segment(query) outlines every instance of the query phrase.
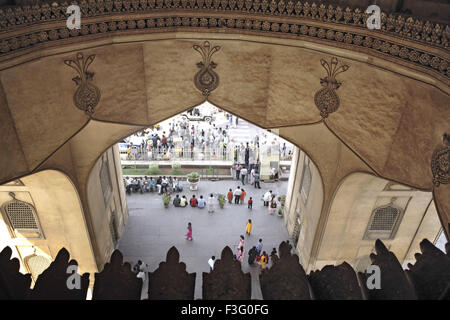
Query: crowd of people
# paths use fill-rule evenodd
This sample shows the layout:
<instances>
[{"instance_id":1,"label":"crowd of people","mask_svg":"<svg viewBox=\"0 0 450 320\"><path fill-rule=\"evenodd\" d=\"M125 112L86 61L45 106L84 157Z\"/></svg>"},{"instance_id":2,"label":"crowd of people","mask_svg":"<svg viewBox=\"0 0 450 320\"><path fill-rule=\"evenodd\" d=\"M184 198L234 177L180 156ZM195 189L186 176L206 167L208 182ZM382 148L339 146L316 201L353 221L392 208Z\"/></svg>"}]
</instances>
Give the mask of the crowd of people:
<instances>
[{"instance_id":1,"label":"crowd of people","mask_svg":"<svg viewBox=\"0 0 450 320\"><path fill-rule=\"evenodd\" d=\"M266 270L268 264L271 259L273 267L279 260L278 254L276 248L273 248L269 256L266 251L263 250L263 240L260 238L258 241L257 245L252 247L248 252L248 262L249 266L254 266L255 262L260 266L261 270ZM245 254L244 247L245 243L245 239L243 235L241 235L237 247L237 252L234 256L235 259L241 263L244 261ZM213 271L215 262L217 257L213 256L207 261L210 267L210 271ZM250 218L246 228L246 233L250 236L251 228L251 222ZM292 251L292 246L288 239L286 242ZM247 231L250 230L250 232Z\"/></svg>"},{"instance_id":2,"label":"crowd of people","mask_svg":"<svg viewBox=\"0 0 450 320\"><path fill-rule=\"evenodd\" d=\"M260 135L256 134L250 141L245 144L236 142L230 135L231 121L227 124L223 126L218 126L214 123L195 121L190 121L184 117L177 116L169 120L171 121L165 127L157 126L152 127L137 133L135 135L140 138L140 144L135 144L129 141L127 152L127 159L168 160L179 158L189 158L199 160L232 160L236 163L245 163L250 170L249 165L258 163L260 152L260 145L269 144L268 133L262 133L262 141L260 141ZM282 146L275 137L270 143L278 145L279 151L282 159L288 160L292 158L292 150L288 150L285 142ZM226 113L227 119L233 119L233 115ZM239 118L235 117L236 125ZM196 159L194 150L198 155Z\"/></svg>"},{"instance_id":3,"label":"crowd of people","mask_svg":"<svg viewBox=\"0 0 450 320\"><path fill-rule=\"evenodd\" d=\"M155 191L159 194L178 192L182 191L183 189L178 178L169 176L170 177L163 176L159 176L158 178L143 176L145 177L136 177L132 178L127 175L124 179L125 190L129 194L133 192L138 192L142 193L147 192L155 192Z\"/></svg>"},{"instance_id":4,"label":"crowd of people","mask_svg":"<svg viewBox=\"0 0 450 320\"><path fill-rule=\"evenodd\" d=\"M128 152L134 152L143 153L148 152L150 159L156 159L155 155L163 154L163 159L172 159L173 155L181 152L181 157L188 149L190 156L194 157L194 150L205 153L213 149L212 159L223 159L231 155L233 162L233 179L239 181L241 185L228 189L224 196L229 205L242 205L246 204L249 211L254 209L254 201L251 191L247 190L246 184L252 185L254 189L261 189L260 172L260 136L256 134L252 140L245 143L237 143L230 137L229 128L237 126L239 119L228 114L228 124L223 128L212 123L203 123L202 127L198 122L194 125L187 120L174 118L169 123L167 128L155 127L137 134L143 137L141 144L135 148L131 145ZM162 194L181 192L183 188L179 180L175 177L162 176L155 178L146 176L142 178L125 178L125 185L128 193L138 190L142 192L155 192ZM270 260L274 264L278 259L277 252L274 247L270 255L263 249L262 238L246 252L245 247L245 236L241 234L234 256L236 260L242 263L246 254L248 255L248 262L249 266L259 265L262 270L266 269ZM215 204L219 199L219 195L210 194L205 196L192 194L189 200L185 194L176 194L172 201L172 205L177 208L185 208L189 206L192 208L205 209L210 213L215 212ZM262 195L263 207L268 209L269 214L273 214L277 207L276 195L270 189ZM275 137L271 144L278 144L281 156L292 156L291 151L288 153L285 142L281 147ZM185 240L190 241L194 240L193 224L188 222ZM248 219L244 229L248 238L252 233L253 225L252 219ZM216 259L214 255L208 260L209 268L213 270ZM271 180L279 177L276 168L272 168L270 175ZM269 143L267 137L263 134L261 144ZM136 268L138 274L142 268L139 264Z\"/></svg>"}]
</instances>

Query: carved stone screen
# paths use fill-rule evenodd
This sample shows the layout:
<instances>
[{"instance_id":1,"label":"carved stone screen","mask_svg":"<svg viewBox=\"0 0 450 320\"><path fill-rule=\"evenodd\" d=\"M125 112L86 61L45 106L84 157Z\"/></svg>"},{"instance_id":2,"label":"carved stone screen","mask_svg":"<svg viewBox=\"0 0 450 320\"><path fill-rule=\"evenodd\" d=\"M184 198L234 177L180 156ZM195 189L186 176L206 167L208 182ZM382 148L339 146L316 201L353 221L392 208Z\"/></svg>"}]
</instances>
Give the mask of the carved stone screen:
<instances>
[{"instance_id":1,"label":"carved stone screen","mask_svg":"<svg viewBox=\"0 0 450 320\"><path fill-rule=\"evenodd\" d=\"M30 238L43 238L43 234L38 223L35 211L32 205L26 203L21 201L14 200L5 205L4 209L9 225L10 233L12 237Z\"/></svg>"},{"instance_id":2,"label":"carved stone screen","mask_svg":"<svg viewBox=\"0 0 450 320\"><path fill-rule=\"evenodd\" d=\"M400 209L389 205L383 206L376 209L373 212L369 226L365 237L370 239L375 238L389 239L392 235L392 233L398 220L400 213Z\"/></svg>"}]
</instances>

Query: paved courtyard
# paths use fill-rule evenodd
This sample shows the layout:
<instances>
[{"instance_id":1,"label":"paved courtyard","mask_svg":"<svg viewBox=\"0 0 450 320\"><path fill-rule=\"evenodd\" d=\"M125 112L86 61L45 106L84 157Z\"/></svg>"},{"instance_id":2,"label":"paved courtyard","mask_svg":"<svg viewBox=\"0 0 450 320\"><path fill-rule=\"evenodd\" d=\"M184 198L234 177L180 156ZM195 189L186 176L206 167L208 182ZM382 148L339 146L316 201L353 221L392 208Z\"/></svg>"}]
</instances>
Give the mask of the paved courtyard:
<instances>
[{"instance_id":1,"label":"paved courtyard","mask_svg":"<svg viewBox=\"0 0 450 320\"><path fill-rule=\"evenodd\" d=\"M240 239L240 235L245 235L245 257L242 267L244 272L250 272L252 277L252 299L262 299L258 276L261 268L257 265L250 267L247 261L247 252L261 237L263 241L263 250L269 254L275 246L278 252L278 245L289 238L283 219L274 214L269 216L267 207L263 207L262 196L267 190L271 190L277 195L286 194L287 180L274 183L261 183L261 189L257 189L246 183L244 187L238 180L222 180L220 181L200 181L197 191L189 191L187 183L183 182L183 191L180 196L184 194L189 200L192 194L206 198L210 193L226 193L229 188L235 189L239 185L246 190L247 194L245 204L239 205L225 203L224 209L219 208L218 201L214 213L209 214L206 208L202 209L189 207L183 208L175 208L171 203L168 209L164 208L161 197L156 193L147 193L143 194L135 193L127 196L129 211L129 218L123 234L119 241L118 248L124 255L124 260L134 264L140 259L148 265L148 271L152 272L157 268L160 262L165 261L167 250L174 245L180 253L180 260L186 264L188 272L197 272L196 278L195 299L201 298L202 286L202 272L209 272L208 259L214 255L219 260L223 247L228 246L235 252ZM194 241L185 240L188 222L192 223ZM248 219L252 219L253 225L251 236L245 234L245 229ZM253 210L247 209L247 201L250 196L254 198ZM147 298L147 283L144 283L142 298Z\"/></svg>"}]
</instances>

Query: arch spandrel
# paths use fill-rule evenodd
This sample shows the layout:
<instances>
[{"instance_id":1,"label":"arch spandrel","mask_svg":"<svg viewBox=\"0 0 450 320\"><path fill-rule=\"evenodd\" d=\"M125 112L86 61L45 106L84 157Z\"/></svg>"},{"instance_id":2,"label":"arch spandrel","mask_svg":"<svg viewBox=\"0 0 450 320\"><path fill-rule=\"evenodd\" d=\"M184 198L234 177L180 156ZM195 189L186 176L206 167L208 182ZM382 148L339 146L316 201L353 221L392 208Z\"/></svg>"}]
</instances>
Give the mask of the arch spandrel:
<instances>
[{"instance_id":1,"label":"arch spandrel","mask_svg":"<svg viewBox=\"0 0 450 320\"><path fill-rule=\"evenodd\" d=\"M341 107L326 120L328 126L356 152L368 162L377 173L391 179L401 181L406 184L413 185L418 188L431 190L432 186L431 171L429 165L433 150L444 132L448 131L448 125L450 121L450 114L448 107L450 100L448 95L437 89L424 84L419 81L407 78L385 71L375 69L371 70L369 66L358 65L358 69L365 77L370 76L372 81L365 80L362 76L346 81L337 92L342 99ZM342 78L349 75L344 73ZM361 74L357 71L355 75Z\"/></svg>"},{"instance_id":2,"label":"arch spandrel","mask_svg":"<svg viewBox=\"0 0 450 320\"><path fill-rule=\"evenodd\" d=\"M12 117L7 104L6 96L0 81L0 135L2 143L2 150L0 154L5 155L1 157L0 166L0 180L9 180L19 176L25 174L30 170L27 164L26 159L20 145L20 141L16 131Z\"/></svg>"},{"instance_id":3,"label":"arch spandrel","mask_svg":"<svg viewBox=\"0 0 450 320\"><path fill-rule=\"evenodd\" d=\"M149 122L149 117L147 113L146 74L144 66L142 44L115 44L82 51L85 56L95 54L95 59L89 67L89 71L94 72L94 76L92 82L99 88L101 95L100 101L96 107L93 116L97 119L118 122L125 122L140 124L145 124ZM63 56L65 59L74 57L76 53L69 53ZM66 82L70 80L70 75L69 68L67 68ZM73 94L77 87L73 85L70 92Z\"/></svg>"},{"instance_id":4,"label":"arch spandrel","mask_svg":"<svg viewBox=\"0 0 450 320\"><path fill-rule=\"evenodd\" d=\"M62 57L54 56L45 58L2 71L0 76L10 114L20 143L15 147L22 148L27 164L31 170L35 167L55 149L74 134L87 121L87 116L73 105L73 95L75 85L71 78L75 76L64 64ZM1 119L1 127L6 119Z\"/></svg>"},{"instance_id":5,"label":"arch spandrel","mask_svg":"<svg viewBox=\"0 0 450 320\"><path fill-rule=\"evenodd\" d=\"M203 41L187 40L166 40L143 43L143 58L145 69L145 77L148 114L149 123L156 123L203 102L205 98L196 88L193 81L195 75L199 69L196 64L202 61L201 55L193 49L193 45L203 43ZM213 55L213 59L217 58Z\"/></svg>"}]
</instances>

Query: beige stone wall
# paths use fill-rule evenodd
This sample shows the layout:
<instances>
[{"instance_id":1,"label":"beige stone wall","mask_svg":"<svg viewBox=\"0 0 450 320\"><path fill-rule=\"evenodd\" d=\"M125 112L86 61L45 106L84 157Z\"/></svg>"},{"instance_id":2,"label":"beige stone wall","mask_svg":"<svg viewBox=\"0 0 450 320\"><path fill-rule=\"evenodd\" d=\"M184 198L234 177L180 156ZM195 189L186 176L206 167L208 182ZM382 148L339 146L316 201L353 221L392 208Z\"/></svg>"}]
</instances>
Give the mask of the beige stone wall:
<instances>
[{"instance_id":1,"label":"beige stone wall","mask_svg":"<svg viewBox=\"0 0 450 320\"><path fill-rule=\"evenodd\" d=\"M0 207L12 199L8 192L14 192L16 199L27 202L35 207L40 225L44 236L42 239L16 238L11 236L4 210L0 216L0 248L10 246L13 250L13 256L21 261L20 272L29 273L29 269L25 263L25 258L34 254L41 255L52 261L56 256L59 250L64 247L70 252L72 258L78 261L81 273L91 272L91 288L93 284L93 274L102 269L105 262L109 261L110 256L115 247L110 225L112 223L117 240L121 236L128 217L128 212L118 150L116 144L106 151L93 168L88 182L89 206L94 225L94 233L90 234L78 193L71 181L65 174L54 170L47 170L22 178L20 183L11 183L0 186ZM100 179L100 174L102 159L107 160L107 168L111 181L111 192L105 204ZM97 255L93 243L99 245L101 256ZM114 221L111 221L111 212L115 212Z\"/></svg>"},{"instance_id":2,"label":"beige stone wall","mask_svg":"<svg viewBox=\"0 0 450 320\"><path fill-rule=\"evenodd\" d=\"M346 261L361 271L370 262L369 256L374 250L375 239L366 239L366 233L371 220L372 212L378 207L392 203L401 209L399 220L391 238L382 240L385 244L397 257L404 266L413 259L414 253L420 252L418 243L425 238L433 242L439 232L441 227L437 213L432 202L432 193L419 191L396 184L390 190L388 181L367 174L355 173L346 178L342 183L334 198L326 224L324 235L319 244L319 253L312 269L320 269L329 264L336 265Z\"/></svg>"},{"instance_id":3,"label":"beige stone wall","mask_svg":"<svg viewBox=\"0 0 450 320\"><path fill-rule=\"evenodd\" d=\"M294 154L294 158L291 171L290 182L288 188L290 190L286 201L288 205L285 216L286 226L290 235L293 236L295 225L298 218L300 219L300 230L299 239L297 244L297 254L299 255L300 263L307 269L309 268L312 249L318 227L318 224L322 209L323 199L323 189L322 180L318 169L305 153L296 148ZM301 185L302 177L305 165L309 165L311 176L311 183L308 197L306 198L301 195Z\"/></svg>"},{"instance_id":4,"label":"beige stone wall","mask_svg":"<svg viewBox=\"0 0 450 320\"><path fill-rule=\"evenodd\" d=\"M120 157L117 146L113 146L106 151L98 160L94 166L89 176L87 186L88 201L93 227L93 233L98 251L96 258L99 270L103 269L104 264L109 261L110 257L116 246L117 242L121 235L128 216L128 210L126 204L125 192L121 170L120 161ZM103 179L103 187L106 189L110 188L110 192L105 193L102 188L101 169L104 162L109 173L110 181Z\"/></svg>"},{"instance_id":5,"label":"beige stone wall","mask_svg":"<svg viewBox=\"0 0 450 320\"><path fill-rule=\"evenodd\" d=\"M68 177L59 171L47 170L20 179L24 186L8 184L0 186L0 207L12 199L7 193L14 192L17 199L29 203L35 207L37 215L44 237L43 239L12 238L8 229L8 221L3 213L0 218L0 248L10 246L13 251L13 256L18 258L21 263L20 271L27 274L29 270L24 263L25 258L35 253L43 256L52 261L56 256L59 250L64 247L70 252L71 258L78 261L81 273L97 271L95 259L91 245L86 223L78 194L74 186Z\"/></svg>"}]
</instances>

